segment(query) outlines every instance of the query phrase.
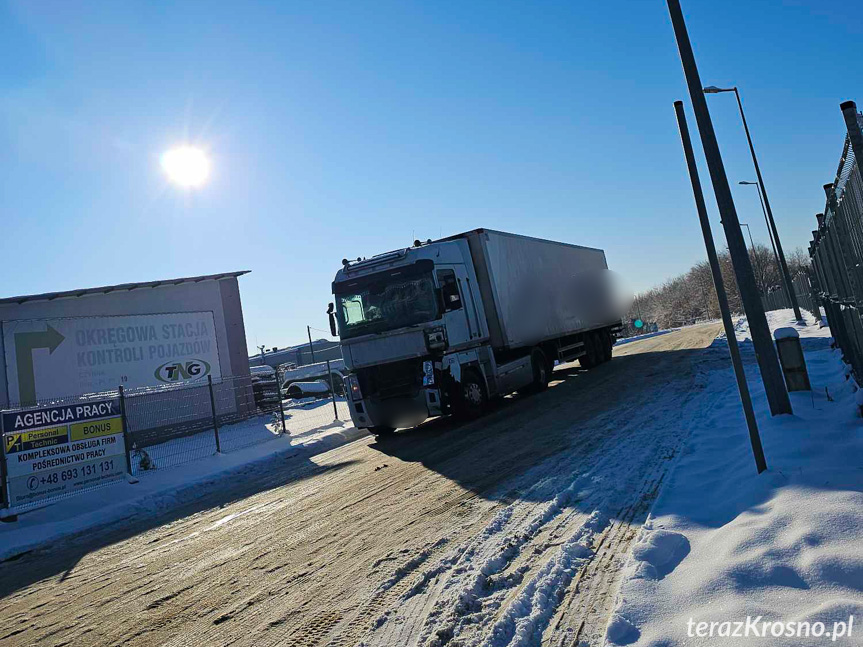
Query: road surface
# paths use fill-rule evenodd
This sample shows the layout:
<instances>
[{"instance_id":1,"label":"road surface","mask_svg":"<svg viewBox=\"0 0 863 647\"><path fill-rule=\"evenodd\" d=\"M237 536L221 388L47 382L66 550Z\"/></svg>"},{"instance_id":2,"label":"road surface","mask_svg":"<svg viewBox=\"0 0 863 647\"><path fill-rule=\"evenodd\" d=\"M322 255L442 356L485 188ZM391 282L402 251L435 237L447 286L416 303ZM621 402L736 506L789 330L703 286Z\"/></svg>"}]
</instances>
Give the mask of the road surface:
<instances>
[{"instance_id":1,"label":"road surface","mask_svg":"<svg viewBox=\"0 0 863 647\"><path fill-rule=\"evenodd\" d=\"M600 645L627 551L687 433L686 414L710 403L703 389L705 371L727 368L727 352L710 346L720 327L711 323L617 346L614 360L588 372L570 364L557 368L551 388L534 396L508 398L485 417L464 425L441 419L384 440L365 438L302 462L283 457L266 462L257 474L202 491L198 501L154 518L130 519L0 562L0 645L191 645L317 646L390 645Z\"/></svg>"}]
</instances>

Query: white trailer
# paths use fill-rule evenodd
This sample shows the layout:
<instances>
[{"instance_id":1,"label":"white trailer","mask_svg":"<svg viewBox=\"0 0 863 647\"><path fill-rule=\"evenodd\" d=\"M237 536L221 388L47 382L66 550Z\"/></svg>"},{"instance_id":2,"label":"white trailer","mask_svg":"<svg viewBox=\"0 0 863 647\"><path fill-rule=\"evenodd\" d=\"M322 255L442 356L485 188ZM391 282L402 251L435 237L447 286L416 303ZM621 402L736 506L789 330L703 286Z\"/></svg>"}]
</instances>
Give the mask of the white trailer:
<instances>
[{"instance_id":1,"label":"white trailer","mask_svg":"<svg viewBox=\"0 0 863 647\"><path fill-rule=\"evenodd\" d=\"M598 249L495 231L481 229L458 235L467 240L475 269L493 348L517 348L568 335L604 323L601 316L596 317L601 309L596 299L607 294L590 289L592 283L602 281L607 266L604 252ZM600 320L591 322L592 317Z\"/></svg>"},{"instance_id":2,"label":"white trailer","mask_svg":"<svg viewBox=\"0 0 863 647\"><path fill-rule=\"evenodd\" d=\"M353 420L358 427L369 428L376 433L390 433L394 428L414 425L428 417L454 412L477 416L489 400L519 390L540 390L547 387L555 362L578 358L587 369L610 359L615 335L620 329L620 313L616 311L603 250L484 229L479 229L354 262L345 261L332 286L336 300L329 310L333 333L341 336Z\"/></svg>"}]
</instances>

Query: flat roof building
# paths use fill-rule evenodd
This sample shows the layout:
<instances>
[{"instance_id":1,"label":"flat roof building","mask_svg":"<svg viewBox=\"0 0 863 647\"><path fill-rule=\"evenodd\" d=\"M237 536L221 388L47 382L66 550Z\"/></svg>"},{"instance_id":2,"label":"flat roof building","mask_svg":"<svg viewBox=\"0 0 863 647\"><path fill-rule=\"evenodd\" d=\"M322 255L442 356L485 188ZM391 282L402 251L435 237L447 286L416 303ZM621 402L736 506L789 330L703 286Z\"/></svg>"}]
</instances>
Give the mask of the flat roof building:
<instances>
[{"instance_id":1,"label":"flat roof building","mask_svg":"<svg viewBox=\"0 0 863 647\"><path fill-rule=\"evenodd\" d=\"M121 385L128 389L178 384L200 380L210 374L216 383L223 377L250 375L244 324L237 278L249 272L237 271L192 277L116 285L0 299L0 407L31 404L49 399L115 390Z\"/></svg>"}]
</instances>

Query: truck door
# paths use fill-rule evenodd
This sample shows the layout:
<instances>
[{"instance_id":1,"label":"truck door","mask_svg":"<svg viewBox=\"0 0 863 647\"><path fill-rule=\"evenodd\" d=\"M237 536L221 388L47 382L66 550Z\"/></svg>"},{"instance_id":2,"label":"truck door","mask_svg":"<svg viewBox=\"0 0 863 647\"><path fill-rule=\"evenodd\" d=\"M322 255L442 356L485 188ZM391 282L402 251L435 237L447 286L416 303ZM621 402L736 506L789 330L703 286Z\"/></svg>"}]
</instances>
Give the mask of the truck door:
<instances>
[{"instance_id":1,"label":"truck door","mask_svg":"<svg viewBox=\"0 0 863 647\"><path fill-rule=\"evenodd\" d=\"M450 349L467 344L481 335L474 313L472 296L466 283L466 273L463 265L441 266L436 271L438 285L441 289L443 305L443 316L446 326Z\"/></svg>"}]
</instances>

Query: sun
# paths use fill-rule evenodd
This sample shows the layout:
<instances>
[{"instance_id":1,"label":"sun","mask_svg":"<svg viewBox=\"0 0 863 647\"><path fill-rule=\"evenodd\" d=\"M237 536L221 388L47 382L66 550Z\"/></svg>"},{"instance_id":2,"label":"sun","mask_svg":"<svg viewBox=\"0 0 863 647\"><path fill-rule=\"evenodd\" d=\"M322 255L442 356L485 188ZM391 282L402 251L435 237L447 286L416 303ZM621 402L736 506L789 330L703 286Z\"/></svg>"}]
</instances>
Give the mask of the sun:
<instances>
[{"instance_id":1,"label":"sun","mask_svg":"<svg viewBox=\"0 0 863 647\"><path fill-rule=\"evenodd\" d=\"M161 165L170 180L183 187L194 188L202 186L208 179L211 167L211 163L204 151L193 146L183 145L168 150L161 156Z\"/></svg>"}]
</instances>

